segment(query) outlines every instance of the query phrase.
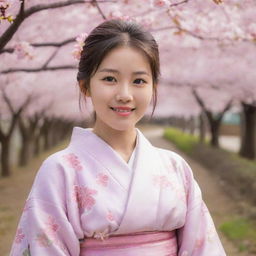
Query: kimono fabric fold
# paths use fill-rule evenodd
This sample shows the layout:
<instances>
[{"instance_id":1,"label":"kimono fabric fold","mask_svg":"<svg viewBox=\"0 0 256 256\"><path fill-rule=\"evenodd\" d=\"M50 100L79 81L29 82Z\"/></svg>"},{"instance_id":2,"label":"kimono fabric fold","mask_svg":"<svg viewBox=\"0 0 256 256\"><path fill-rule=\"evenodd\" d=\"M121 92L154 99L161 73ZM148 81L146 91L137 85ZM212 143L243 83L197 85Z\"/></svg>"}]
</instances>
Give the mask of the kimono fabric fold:
<instances>
[{"instance_id":1,"label":"kimono fabric fold","mask_svg":"<svg viewBox=\"0 0 256 256\"><path fill-rule=\"evenodd\" d=\"M75 127L68 147L51 155L44 161L37 174L30 193L27 199L17 230L10 255L17 256L131 256L226 256L220 241L209 211L202 198L201 191L193 176L193 172L187 162L180 156L172 151L159 148L152 145L139 129L136 129L137 134L134 154L129 164L108 144L94 133L90 128L84 129L79 127ZM81 240L86 239L81 247Z\"/></svg>"},{"instance_id":2,"label":"kimono fabric fold","mask_svg":"<svg viewBox=\"0 0 256 256\"><path fill-rule=\"evenodd\" d=\"M145 233L137 233L125 235L113 236L103 240L90 239L86 239L81 245L81 256L110 256L143 256L177 256L177 241L176 237L175 232L155 232Z\"/></svg>"}]
</instances>

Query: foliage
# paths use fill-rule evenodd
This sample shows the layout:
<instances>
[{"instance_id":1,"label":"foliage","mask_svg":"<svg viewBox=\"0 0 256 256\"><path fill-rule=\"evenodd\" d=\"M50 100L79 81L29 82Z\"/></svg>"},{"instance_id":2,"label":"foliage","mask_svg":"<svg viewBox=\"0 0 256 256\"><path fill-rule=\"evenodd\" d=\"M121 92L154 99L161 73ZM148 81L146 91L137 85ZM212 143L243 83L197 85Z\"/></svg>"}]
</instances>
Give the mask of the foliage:
<instances>
[{"instance_id":1,"label":"foliage","mask_svg":"<svg viewBox=\"0 0 256 256\"><path fill-rule=\"evenodd\" d=\"M177 129L173 128L167 128L164 133L164 137L165 137L175 143L176 146L180 149L186 153L191 153L194 147L198 141L198 137L184 133L181 131Z\"/></svg>"},{"instance_id":2,"label":"foliage","mask_svg":"<svg viewBox=\"0 0 256 256\"><path fill-rule=\"evenodd\" d=\"M236 218L221 224L220 229L227 237L236 242L237 242L239 247L240 251L243 251L249 249L248 247L256 246L256 244L253 245L256 241L256 234L255 223L251 223L251 221L245 218Z\"/></svg>"}]
</instances>

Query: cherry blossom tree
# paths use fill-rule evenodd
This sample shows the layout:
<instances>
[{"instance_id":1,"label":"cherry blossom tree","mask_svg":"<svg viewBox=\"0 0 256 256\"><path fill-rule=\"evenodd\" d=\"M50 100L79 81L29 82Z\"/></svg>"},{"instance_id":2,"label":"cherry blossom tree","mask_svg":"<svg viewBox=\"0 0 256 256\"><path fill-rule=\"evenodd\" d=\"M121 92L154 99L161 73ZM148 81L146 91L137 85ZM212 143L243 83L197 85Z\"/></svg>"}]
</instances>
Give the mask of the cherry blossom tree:
<instances>
[{"instance_id":1,"label":"cherry blossom tree","mask_svg":"<svg viewBox=\"0 0 256 256\"><path fill-rule=\"evenodd\" d=\"M22 152L38 151L36 146L25 146L25 143L32 144L43 139L45 148L61 134L59 126L63 128L62 121L66 124L74 121L79 122L88 118L88 112L79 113L78 104L78 89L75 79L79 55L84 37L97 25L104 20L113 18L132 19L138 22L150 30L159 43L162 72L162 77L159 86L159 102L155 113L156 117L167 116L181 116L189 120L192 116L199 116L203 111L208 118L212 133L212 145L218 145L218 130L225 111L233 105L244 106L240 103L252 105L255 100L252 92L254 88L252 71L255 63L252 57L255 50L256 27L253 17L255 17L255 3L251 0L245 0L242 5L236 0L231 0L221 4L219 0L200 1L196 0L142 0L138 1L132 0L101 0L82 1L74 0L48 0L43 2L38 0L8 1L1 0L0 5L1 14L0 33L0 40L1 76L11 78L19 74L19 83L25 85L33 91L33 97L36 101L31 100L22 111L22 118L17 118L24 143ZM245 47L247 52L245 60L240 63L238 55ZM4 88L12 87L12 82L3 81ZM244 71L250 74L245 82L242 77ZM25 153L19 158L25 160L26 156L32 153ZM10 112L5 102L5 114ZM18 110L18 101L12 101ZM248 101L248 94L253 97ZM20 96L24 103L25 98ZM32 139L27 138L28 133ZM31 77L28 83L27 77Z\"/></svg>"}]
</instances>

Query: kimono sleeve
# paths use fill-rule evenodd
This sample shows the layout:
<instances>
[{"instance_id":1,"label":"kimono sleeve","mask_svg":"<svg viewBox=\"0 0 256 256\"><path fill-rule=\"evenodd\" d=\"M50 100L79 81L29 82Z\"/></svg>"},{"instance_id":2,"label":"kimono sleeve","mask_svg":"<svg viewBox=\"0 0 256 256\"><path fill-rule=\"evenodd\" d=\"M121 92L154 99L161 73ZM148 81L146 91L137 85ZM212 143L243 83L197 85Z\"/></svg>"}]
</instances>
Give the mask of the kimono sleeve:
<instances>
[{"instance_id":1,"label":"kimono sleeve","mask_svg":"<svg viewBox=\"0 0 256 256\"><path fill-rule=\"evenodd\" d=\"M48 255L61 256L65 255L78 256L80 251L79 239L73 227L69 221L67 215L65 199L68 188L67 187L62 168L53 158L48 158L42 165L38 172L27 200L21 217L18 226L11 250L10 256L44 256Z\"/></svg>"},{"instance_id":2,"label":"kimono sleeve","mask_svg":"<svg viewBox=\"0 0 256 256\"><path fill-rule=\"evenodd\" d=\"M185 180L186 191L187 195L187 210L185 222L184 226L177 230L178 245L179 251L178 256L226 256L225 252L219 238L217 233L211 216L202 198L201 191L198 185L193 176L193 173L190 167L183 158L181 166Z\"/></svg>"}]
</instances>

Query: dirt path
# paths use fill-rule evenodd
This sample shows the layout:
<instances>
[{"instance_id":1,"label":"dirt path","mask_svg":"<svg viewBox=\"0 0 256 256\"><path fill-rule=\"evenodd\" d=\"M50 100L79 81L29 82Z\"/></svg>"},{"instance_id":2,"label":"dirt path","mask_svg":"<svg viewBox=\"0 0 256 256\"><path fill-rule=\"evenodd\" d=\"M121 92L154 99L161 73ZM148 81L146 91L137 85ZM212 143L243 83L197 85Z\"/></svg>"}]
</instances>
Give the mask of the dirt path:
<instances>
[{"instance_id":1,"label":"dirt path","mask_svg":"<svg viewBox=\"0 0 256 256\"><path fill-rule=\"evenodd\" d=\"M26 198L28 194L35 176L36 172L44 159L50 154L64 147L68 143L66 142L60 147L56 147L50 152L45 153L38 158L33 160L30 165L22 169L17 169L15 173L11 178L5 179L0 179L0 256L8 256L15 233L16 229L24 204ZM161 138L163 128L149 126L142 129L144 134L148 137L153 144L157 146L175 151L184 157L188 162L192 168L195 176L202 190L204 199L213 217L216 227L217 227L236 211L236 204L229 199L223 191L217 179L208 171L200 165L191 159L185 156L174 147L167 141ZM238 253L233 244L228 241L220 234L221 239L228 256L249 256L245 254Z\"/></svg>"}]
</instances>

